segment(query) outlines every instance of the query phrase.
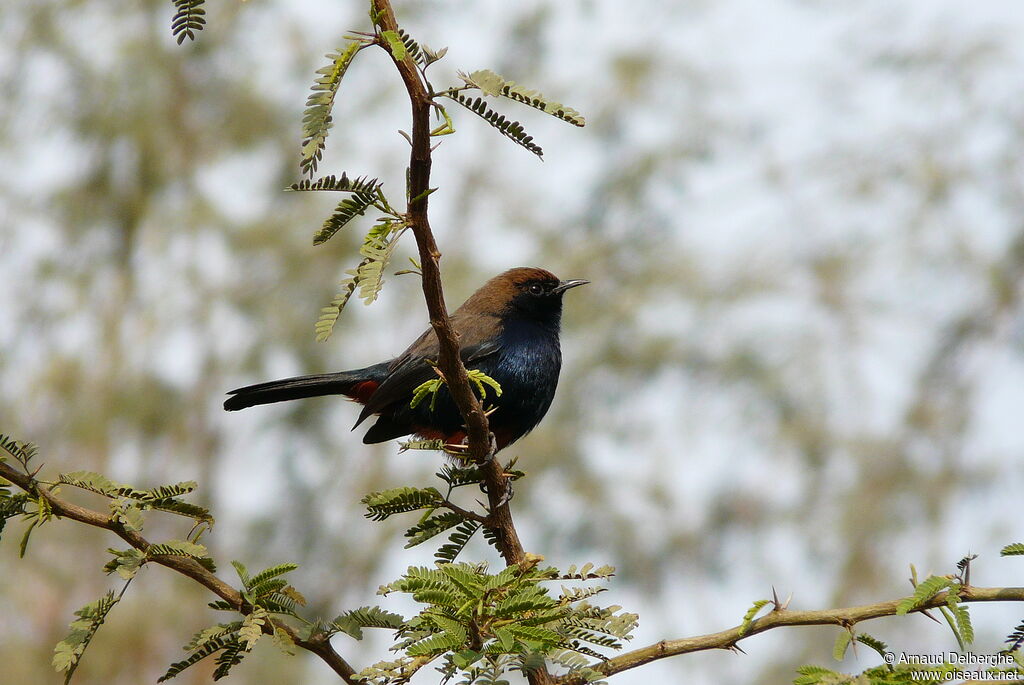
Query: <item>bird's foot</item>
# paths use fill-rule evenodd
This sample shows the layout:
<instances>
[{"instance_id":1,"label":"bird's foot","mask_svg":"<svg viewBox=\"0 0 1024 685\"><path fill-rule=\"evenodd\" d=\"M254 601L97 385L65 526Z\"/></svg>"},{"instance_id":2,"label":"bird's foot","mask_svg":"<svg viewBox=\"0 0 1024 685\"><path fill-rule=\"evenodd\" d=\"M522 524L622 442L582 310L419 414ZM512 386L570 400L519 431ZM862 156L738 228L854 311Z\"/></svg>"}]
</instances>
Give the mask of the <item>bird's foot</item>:
<instances>
[{"instance_id":1,"label":"bird's foot","mask_svg":"<svg viewBox=\"0 0 1024 685\"><path fill-rule=\"evenodd\" d=\"M506 505L511 501L514 495L514 490L511 483L507 483L504 491L495 506L496 509Z\"/></svg>"},{"instance_id":2,"label":"bird's foot","mask_svg":"<svg viewBox=\"0 0 1024 685\"><path fill-rule=\"evenodd\" d=\"M483 463L488 464L493 461L498 450L496 438L493 432L489 432L488 437L489 444L488 445L488 451L484 458Z\"/></svg>"}]
</instances>

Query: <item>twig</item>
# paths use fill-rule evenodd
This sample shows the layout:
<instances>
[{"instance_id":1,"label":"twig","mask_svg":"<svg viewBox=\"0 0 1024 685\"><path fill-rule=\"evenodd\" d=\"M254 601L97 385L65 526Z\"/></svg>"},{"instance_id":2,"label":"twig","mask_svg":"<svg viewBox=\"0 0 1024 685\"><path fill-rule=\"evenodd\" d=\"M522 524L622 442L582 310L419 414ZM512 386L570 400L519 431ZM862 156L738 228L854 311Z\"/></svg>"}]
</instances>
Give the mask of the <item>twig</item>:
<instances>
[{"instance_id":1,"label":"twig","mask_svg":"<svg viewBox=\"0 0 1024 685\"><path fill-rule=\"evenodd\" d=\"M126 529L123 525L111 520L110 516L72 503L57 496L30 476L19 472L6 463L0 462L0 476L32 495L45 498L54 515L113 532L133 547L145 553L152 544L137 532ZM190 578L206 587L241 613L246 615L252 609L238 591L205 568L196 560L188 557L172 555L161 555L147 558L147 562L162 565ZM264 632L273 635L275 627L287 633L297 646L317 655L347 683L355 685L360 682L353 678L356 672L332 647L327 639L301 640L293 627L279 622L264 626Z\"/></svg>"},{"instance_id":2,"label":"twig","mask_svg":"<svg viewBox=\"0 0 1024 685\"><path fill-rule=\"evenodd\" d=\"M458 514L462 517L484 525L488 524L489 518L470 510L465 509L460 506L455 504L446 498L440 505L440 506Z\"/></svg>"},{"instance_id":3,"label":"twig","mask_svg":"<svg viewBox=\"0 0 1024 685\"><path fill-rule=\"evenodd\" d=\"M876 618L896 615L900 599L875 604L844 608L807 611L788 610L771 612L755 620L742 632L739 626L715 633L695 637L661 641L652 645L622 654L596 666L597 670L609 676L661 659L688 653L716 649L733 649L739 641L748 638L755 634L786 626L833 625L851 627L859 622ZM961 602L988 602L1003 601L1024 602L1024 587L991 588L965 587L960 594ZM919 612L946 605L946 593L940 593L912 611ZM582 680L566 676L555 680L560 685L582 685Z\"/></svg>"}]
</instances>

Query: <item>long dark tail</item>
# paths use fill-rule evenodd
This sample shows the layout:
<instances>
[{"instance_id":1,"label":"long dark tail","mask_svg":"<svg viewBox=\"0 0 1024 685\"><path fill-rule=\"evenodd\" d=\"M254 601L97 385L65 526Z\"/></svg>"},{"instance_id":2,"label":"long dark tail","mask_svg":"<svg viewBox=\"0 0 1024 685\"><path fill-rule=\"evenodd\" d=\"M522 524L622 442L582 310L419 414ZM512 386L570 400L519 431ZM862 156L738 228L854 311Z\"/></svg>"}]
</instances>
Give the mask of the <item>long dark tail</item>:
<instances>
[{"instance_id":1,"label":"long dark tail","mask_svg":"<svg viewBox=\"0 0 1024 685\"><path fill-rule=\"evenodd\" d=\"M361 369L336 373L303 376L262 383L229 391L230 396L224 403L224 410L234 411L253 406L290 400L338 394L364 402L383 379L386 371L387 363Z\"/></svg>"}]
</instances>

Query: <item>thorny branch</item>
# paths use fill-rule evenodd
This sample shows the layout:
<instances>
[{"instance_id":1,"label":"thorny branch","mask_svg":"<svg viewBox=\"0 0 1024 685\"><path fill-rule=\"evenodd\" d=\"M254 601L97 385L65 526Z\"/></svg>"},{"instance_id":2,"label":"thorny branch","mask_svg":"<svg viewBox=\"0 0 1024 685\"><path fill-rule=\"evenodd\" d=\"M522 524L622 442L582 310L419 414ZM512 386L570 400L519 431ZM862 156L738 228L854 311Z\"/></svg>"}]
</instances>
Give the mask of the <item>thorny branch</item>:
<instances>
[{"instance_id":1,"label":"thorny branch","mask_svg":"<svg viewBox=\"0 0 1024 685\"><path fill-rule=\"evenodd\" d=\"M113 532L133 547L146 553L152 544L141 535L112 520L109 515L77 505L55 495L31 476L20 472L7 463L0 462L0 476L33 496L45 498L54 515ZM147 563L160 564L194 580L206 587L241 613L248 614L252 608L237 590L223 581L192 558L173 555L160 555L147 559ZM301 639L291 626L277 621L263 627L265 633L273 635L275 626L286 633L297 646L318 656L347 683L355 685L360 682L354 678L356 672L349 663L334 650L327 639Z\"/></svg>"},{"instance_id":2,"label":"thorny branch","mask_svg":"<svg viewBox=\"0 0 1024 685\"><path fill-rule=\"evenodd\" d=\"M408 219L418 246L422 276L422 286L432 326L439 341L438 367L446 380L450 392L466 424L469 458L481 466L490 514L485 525L495 533L497 547L507 565L535 563L525 553L516 531L508 504L511 497L511 481L494 455L495 449L486 414L471 388L465 368L460 358L458 335L452 326L444 300L439 265L441 255L434 238L427 215L431 164L430 115L433 104L430 92L412 56L407 53L402 61L394 60L405 85L410 100L412 115L411 149L409 171L409 195ZM378 26L385 31L399 31L397 21L390 0L372 0ZM530 685L546 685L554 681L545 668L529 673Z\"/></svg>"},{"instance_id":3,"label":"thorny branch","mask_svg":"<svg viewBox=\"0 0 1024 685\"><path fill-rule=\"evenodd\" d=\"M739 626L715 633L693 637L662 641L612 658L597 666L597 670L609 676L661 659L688 653L716 649L733 649L740 641L762 632L788 626L833 625L849 628L860 622L876 618L896 615L900 599L875 604L844 608L803 611L779 609L753 621L744 630ZM965 586L959 594L962 603L1010 601L1024 603L1024 587L986 588ZM946 605L946 592L941 592L912 611L920 612ZM556 680L557 685L583 685L578 678L564 677Z\"/></svg>"},{"instance_id":4,"label":"thorny branch","mask_svg":"<svg viewBox=\"0 0 1024 685\"><path fill-rule=\"evenodd\" d=\"M459 354L458 334L452 326L443 295L439 265L441 255L434 238L427 215L431 161L430 116L432 105L431 95L412 56L407 54L404 60L395 62L409 96L412 112L411 152L409 170L409 197L413 199L408 208L407 217L417 243L421 265L423 290L432 326L439 341L438 367L467 426L469 458L482 466L490 513L487 526L497 533L498 547L507 565L524 563L526 556L513 524L508 505L510 497L510 480L496 459L486 414L471 388L466 371ZM398 31L398 25L389 0L374 0L373 4L379 27L386 31Z\"/></svg>"}]
</instances>

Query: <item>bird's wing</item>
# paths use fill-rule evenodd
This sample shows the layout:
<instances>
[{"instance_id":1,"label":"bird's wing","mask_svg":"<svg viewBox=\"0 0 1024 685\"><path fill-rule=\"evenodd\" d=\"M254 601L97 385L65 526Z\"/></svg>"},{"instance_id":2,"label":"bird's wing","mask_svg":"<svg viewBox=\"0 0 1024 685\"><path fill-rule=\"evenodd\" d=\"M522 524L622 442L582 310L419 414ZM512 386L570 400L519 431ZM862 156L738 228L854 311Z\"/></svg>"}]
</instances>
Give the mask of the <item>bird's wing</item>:
<instances>
[{"instance_id":1,"label":"bird's wing","mask_svg":"<svg viewBox=\"0 0 1024 685\"><path fill-rule=\"evenodd\" d=\"M428 329L401 355L390 363L387 377L374 392L365 405L356 424L360 423L369 416L380 412L396 401L410 401L415 388L436 376L435 370L426 360L437 362L439 345L433 329ZM467 366L500 350L497 321L494 317L474 314L460 316L457 312L452 318L453 324L461 336L460 358Z\"/></svg>"}]
</instances>

